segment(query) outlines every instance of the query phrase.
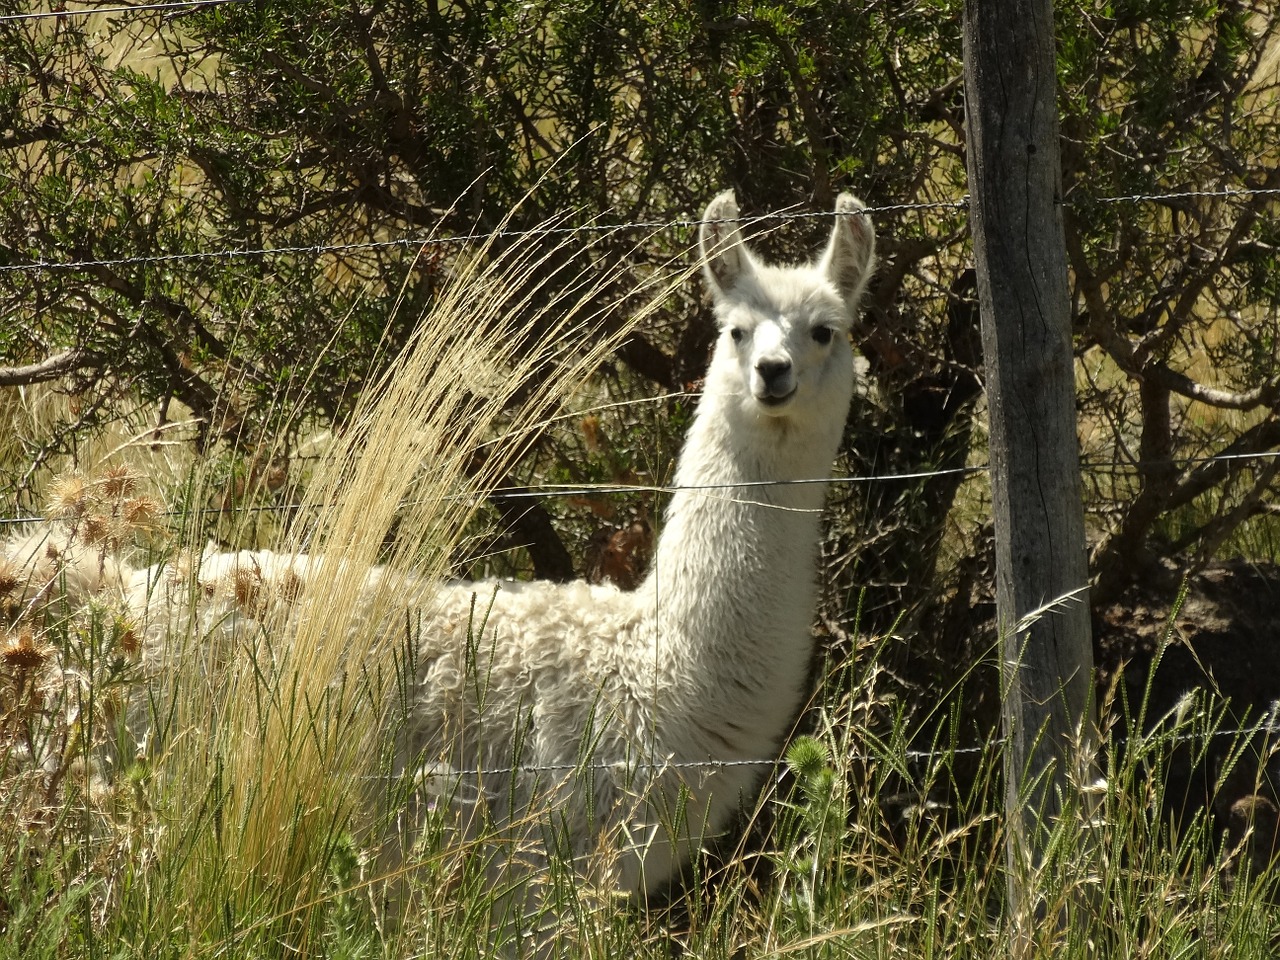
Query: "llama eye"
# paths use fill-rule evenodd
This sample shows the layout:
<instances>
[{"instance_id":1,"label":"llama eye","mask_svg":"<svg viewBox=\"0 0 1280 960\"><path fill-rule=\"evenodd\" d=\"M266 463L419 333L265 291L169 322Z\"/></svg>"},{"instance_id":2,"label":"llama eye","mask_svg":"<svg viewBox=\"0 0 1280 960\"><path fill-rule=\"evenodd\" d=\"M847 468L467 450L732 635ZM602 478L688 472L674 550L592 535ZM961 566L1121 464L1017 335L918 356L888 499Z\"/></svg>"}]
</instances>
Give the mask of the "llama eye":
<instances>
[{"instance_id":1,"label":"llama eye","mask_svg":"<svg viewBox=\"0 0 1280 960\"><path fill-rule=\"evenodd\" d=\"M730 328L730 335L734 343L738 345L742 341L744 334L743 330L739 328Z\"/></svg>"},{"instance_id":2,"label":"llama eye","mask_svg":"<svg viewBox=\"0 0 1280 960\"><path fill-rule=\"evenodd\" d=\"M825 345L830 343L833 337L834 332L832 328L827 326L816 326L811 332L812 337L815 342L821 345Z\"/></svg>"}]
</instances>

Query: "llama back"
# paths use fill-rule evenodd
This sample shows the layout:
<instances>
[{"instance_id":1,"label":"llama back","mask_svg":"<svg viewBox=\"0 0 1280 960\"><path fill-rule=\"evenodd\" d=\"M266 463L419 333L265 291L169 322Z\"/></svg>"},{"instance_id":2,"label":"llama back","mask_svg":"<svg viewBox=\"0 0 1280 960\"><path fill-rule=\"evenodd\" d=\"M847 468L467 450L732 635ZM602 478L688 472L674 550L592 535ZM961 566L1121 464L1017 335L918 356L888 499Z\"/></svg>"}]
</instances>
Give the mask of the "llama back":
<instances>
[{"instance_id":1,"label":"llama back","mask_svg":"<svg viewBox=\"0 0 1280 960\"><path fill-rule=\"evenodd\" d=\"M338 644L337 673L345 671L348 652L386 664L398 659L411 689L388 691L390 723L395 724L401 769L447 765L469 772L573 765L594 728L608 731L613 754L636 753L652 732L652 717L636 706L652 696L651 661L644 656L651 627L639 613L636 596L603 584L494 581L436 583L376 565L364 571L348 571L341 560L263 550L230 552L208 550L124 575L122 593L128 615L143 637L143 661L152 674L178 664L216 670L220 651L252 649L265 637L280 650L296 631L298 617L330 616L322 627L323 641ZM350 577L356 580L354 601L340 614L328 602L331 583Z\"/></svg>"},{"instance_id":2,"label":"llama back","mask_svg":"<svg viewBox=\"0 0 1280 960\"><path fill-rule=\"evenodd\" d=\"M423 791L432 796L482 797L499 822L527 815L539 801L556 806L576 824L589 820L587 809L604 811L617 806L625 776L621 768L607 771L596 763L596 756L620 759L637 755L652 726L651 717L636 708L638 689L647 682L639 663L619 651L643 645L643 620L637 613L635 596L605 585L481 581L448 583L440 588L410 641L414 684L397 741L405 769L418 770ZM600 775L590 796L566 783L588 768Z\"/></svg>"},{"instance_id":3,"label":"llama back","mask_svg":"<svg viewBox=\"0 0 1280 960\"><path fill-rule=\"evenodd\" d=\"M0 549L0 573L7 602L33 613L56 601L75 611L99 596L122 597L134 572L128 564L112 556L105 550L85 543L68 528L56 523L40 523L7 540Z\"/></svg>"},{"instance_id":4,"label":"llama back","mask_svg":"<svg viewBox=\"0 0 1280 960\"><path fill-rule=\"evenodd\" d=\"M349 614L325 624L323 641L339 644L332 683L350 672L349 652L386 667L398 658L400 667L382 673L404 678L407 688L386 690L386 731L395 745L397 775L409 778L423 806L452 808L465 833L483 821L501 825L504 842L522 848L522 860L545 862L544 828L551 823L567 828L561 844L583 868L604 845L624 851L610 872L611 883L633 893L643 887L642 848L656 846L684 785L677 768L667 766L672 750L655 744L661 725L650 709L659 681L653 673L652 622L644 616L641 597L605 584L496 581L432 583L379 566L349 572L341 561L269 551L209 552L133 572L124 591L129 616L143 637L143 662L149 673L215 676L235 657L257 649L256 669L275 670L274 656L296 640L297 620L325 608L326 584L350 574L359 581ZM650 876L665 884L675 855L651 855ZM398 842L412 844L412 830Z\"/></svg>"},{"instance_id":5,"label":"llama back","mask_svg":"<svg viewBox=\"0 0 1280 960\"><path fill-rule=\"evenodd\" d=\"M673 686L656 654L651 594L583 583L485 581L445 584L434 597L430 615L413 641L416 681L397 747L423 795L465 812L470 805L504 828L505 841L522 848L525 862L545 862L545 830L563 830L556 848L570 853L579 872L608 876L608 886L630 895L662 889L707 835L722 830L762 771L743 766L698 764L714 756L718 744L700 742L697 732L665 721L664 708L683 714L683 706L669 701Z\"/></svg>"}]
</instances>

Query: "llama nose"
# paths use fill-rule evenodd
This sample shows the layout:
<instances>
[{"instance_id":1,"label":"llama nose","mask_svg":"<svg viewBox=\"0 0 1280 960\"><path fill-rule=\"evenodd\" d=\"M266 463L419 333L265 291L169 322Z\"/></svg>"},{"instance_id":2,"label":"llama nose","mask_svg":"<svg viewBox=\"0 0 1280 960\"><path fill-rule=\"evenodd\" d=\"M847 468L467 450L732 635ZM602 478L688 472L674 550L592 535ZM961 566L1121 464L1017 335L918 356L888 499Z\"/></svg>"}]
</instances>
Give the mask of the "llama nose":
<instances>
[{"instance_id":1,"label":"llama nose","mask_svg":"<svg viewBox=\"0 0 1280 960\"><path fill-rule=\"evenodd\" d=\"M791 362L785 358L780 360L761 360L756 363L756 370L769 394L775 396L785 395L791 391L789 376L791 369Z\"/></svg>"}]
</instances>

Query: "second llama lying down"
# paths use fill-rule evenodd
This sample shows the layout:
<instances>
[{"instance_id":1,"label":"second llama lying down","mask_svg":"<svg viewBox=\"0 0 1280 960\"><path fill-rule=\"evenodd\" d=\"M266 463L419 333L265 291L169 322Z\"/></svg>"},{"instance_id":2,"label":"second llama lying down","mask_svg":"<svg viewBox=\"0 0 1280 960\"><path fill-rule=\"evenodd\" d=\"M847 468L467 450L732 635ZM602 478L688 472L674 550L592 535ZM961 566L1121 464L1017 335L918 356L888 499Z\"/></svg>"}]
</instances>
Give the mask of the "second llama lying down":
<instances>
[{"instance_id":1,"label":"second llama lying down","mask_svg":"<svg viewBox=\"0 0 1280 960\"><path fill-rule=\"evenodd\" d=\"M548 808L576 870L595 876L592 855L609 850L608 878L627 894L641 895L665 888L704 837L721 832L758 787L764 769L749 762L775 758L802 704L811 661L820 511L828 479L854 391L855 367L848 332L874 262L875 233L860 201L847 193L838 197L830 240L815 263L774 267L758 261L742 240L734 195L727 191L709 203L700 232L701 254L720 332L674 480L674 492L647 578L631 593L607 585L532 583L460 583L424 589L402 731L398 736L400 762L434 798L468 795L501 825ZM145 651L160 650L175 609L194 602L197 620L216 630L215 602L240 604L240 623L253 616L244 596L217 599L172 583L157 588L157 572L111 568L108 578L122 587L131 620L142 627ZM277 592L306 581L321 559L262 552L207 555L198 574L201 583L223 582L245 569ZM487 777L480 792L466 790L482 771L516 771ZM477 662L484 676L483 708L477 702Z\"/></svg>"}]
</instances>

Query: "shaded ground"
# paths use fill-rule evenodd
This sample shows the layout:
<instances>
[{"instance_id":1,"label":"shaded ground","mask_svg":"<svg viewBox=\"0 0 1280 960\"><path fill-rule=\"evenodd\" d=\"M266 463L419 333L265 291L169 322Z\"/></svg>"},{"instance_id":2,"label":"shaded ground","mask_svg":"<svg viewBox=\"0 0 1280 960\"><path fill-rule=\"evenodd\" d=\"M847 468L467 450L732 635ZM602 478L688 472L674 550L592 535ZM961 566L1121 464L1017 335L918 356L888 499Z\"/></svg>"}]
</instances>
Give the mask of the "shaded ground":
<instances>
[{"instance_id":1,"label":"shaded ground","mask_svg":"<svg viewBox=\"0 0 1280 960\"><path fill-rule=\"evenodd\" d=\"M1095 657L1102 691L1114 685L1117 705L1127 702L1131 717L1147 695L1146 727L1177 708L1189 692L1197 689L1215 692L1226 700L1221 732L1202 743L1190 742L1173 751L1165 797L1174 816L1207 805L1213 810L1217 828L1238 836L1251 817L1266 848L1255 851L1266 858L1274 845L1280 765L1276 758L1277 733L1236 734L1231 731L1275 723L1276 702L1280 700L1280 567L1234 561L1209 567L1187 580L1185 599L1178 606L1179 580L1173 572L1159 584L1129 587L1116 602L1094 612ZM1123 709L1113 711L1123 725ZM1157 657L1165 637L1169 641Z\"/></svg>"},{"instance_id":2,"label":"shaded ground","mask_svg":"<svg viewBox=\"0 0 1280 960\"><path fill-rule=\"evenodd\" d=\"M1168 743L1165 763L1164 806L1174 823L1205 807L1213 812L1215 833L1238 840L1251 824L1250 856L1269 863L1280 827L1280 733L1235 733L1264 725L1280 696L1280 566L1232 562L1218 563L1188 578L1183 596L1181 574L1172 567L1155 572L1093 612L1093 631L1099 702L1108 704L1103 716L1113 724L1111 743L1126 744L1128 727L1140 717L1148 730L1182 705L1184 711L1194 703L1187 696L1196 691L1217 695L1210 705L1219 733L1200 737L1209 722L1186 724L1183 739ZM993 579L989 556L978 556L961 573L959 588L938 612L938 636L930 650L899 649L900 667L925 689L943 690L964 675L966 729L961 740L988 737L1000 729L998 683L995 661L995 606L989 590Z\"/></svg>"}]
</instances>

